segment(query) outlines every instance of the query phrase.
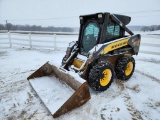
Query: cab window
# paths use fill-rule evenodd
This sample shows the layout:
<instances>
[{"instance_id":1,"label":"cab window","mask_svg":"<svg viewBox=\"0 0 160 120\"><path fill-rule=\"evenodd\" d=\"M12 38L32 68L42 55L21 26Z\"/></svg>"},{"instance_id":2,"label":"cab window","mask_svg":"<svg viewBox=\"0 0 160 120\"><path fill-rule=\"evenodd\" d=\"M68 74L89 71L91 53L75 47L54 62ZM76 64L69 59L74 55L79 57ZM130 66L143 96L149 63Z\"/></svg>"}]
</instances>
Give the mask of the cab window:
<instances>
[{"instance_id":1,"label":"cab window","mask_svg":"<svg viewBox=\"0 0 160 120\"><path fill-rule=\"evenodd\" d=\"M121 37L121 30L120 26L112 21L111 20L107 26L106 31L106 35L105 42L113 40Z\"/></svg>"},{"instance_id":2,"label":"cab window","mask_svg":"<svg viewBox=\"0 0 160 120\"><path fill-rule=\"evenodd\" d=\"M83 53L87 53L94 47L97 42L97 40L99 33L99 29L98 25L94 22L89 22L84 29L83 34L82 42L81 49L82 54Z\"/></svg>"}]
</instances>

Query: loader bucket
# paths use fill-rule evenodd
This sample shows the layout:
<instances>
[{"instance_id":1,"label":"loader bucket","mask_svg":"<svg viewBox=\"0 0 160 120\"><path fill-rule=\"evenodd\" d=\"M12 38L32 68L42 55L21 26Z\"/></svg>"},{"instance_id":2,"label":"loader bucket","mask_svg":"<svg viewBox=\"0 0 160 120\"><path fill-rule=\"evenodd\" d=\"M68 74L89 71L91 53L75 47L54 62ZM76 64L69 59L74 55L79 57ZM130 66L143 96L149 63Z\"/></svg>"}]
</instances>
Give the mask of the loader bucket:
<instances>
[{"instance_id":1,"label":"loader bucket","mask_svg":"<svg viewBox=\"0 0 160 120\"><path fill-rule=\"evenodd\" d=\"M77 74L73 74L73 72L68 71L62 68L59 68L54 65L52 65L48 62L41 67L31 75L27 78L34 89L42 101L51 113L54 118L58 117L67 112L82 105L87 102L90 98L90 94L89 89L85 80L79 77L76 76L78 76Z\"/></svg>"}]
</instances>

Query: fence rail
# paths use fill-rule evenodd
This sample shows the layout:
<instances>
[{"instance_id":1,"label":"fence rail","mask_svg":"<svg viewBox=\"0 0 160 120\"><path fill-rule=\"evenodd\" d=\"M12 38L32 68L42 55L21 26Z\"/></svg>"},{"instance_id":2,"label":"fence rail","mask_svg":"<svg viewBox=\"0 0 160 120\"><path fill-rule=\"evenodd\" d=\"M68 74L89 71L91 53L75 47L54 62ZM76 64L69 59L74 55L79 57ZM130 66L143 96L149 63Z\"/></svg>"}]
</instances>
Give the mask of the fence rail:
<instances>
[{"instance_id":1,"label":"fence rail","mask_svg":"<svg viewBox=\"0 0 160 120\"><path fill-rule=\"evenodd\" d=\"M74 40L78 39L78 33L72 33L54 32L47 32L29 31L9 31L11 32L5 31L0 31L0 47L3 43L3 45L7 45L8 44L10 48L14 46L12 45L20 45L24 47L29 47L30 49L38 47L39 48L50 48L55 50L59 50L66 49L66 48L68 45L68 43ZM143 50L140 50L140 53L151 54L160 55L160 42L160 37L158 37L158 44L153 42L152 43L148 43L142 42L141 45L143 47L150 47L155 48L153 52L152 49ZM61 40L67 36L72 37L74 36L76 38L72 40ZM62 38L57 40L58 35L59 36L63 37ZM44 37L48 37L50 39L45 40ZM144 35L144 39L146 36L147 35ZM149 39L152 39L150 37L149 35ZM45 44L48 43L49 45ZM21 38L24 37L26 38ZM159 50L155 50L158 49L159 49ZM153 38L154 40L154 37ZM157 38L156 39L157 41Z\"/></svg>"},{"instance_id":2,"label":"fence rail","mask_svg":"<svg viewBox=\"0 0 160 120\"><path fill-rule=\"evenodd\" d=\"M11 33L13 33L17 34L15 33L20 34L30 34L28 33L33 34L41 34L45 35L43 34L50 35L54 35L52 34L61 35L78 35L78 33L74 33L73 31L73 33L69 32L50 32L36 31L9 31ZM9 32L5 30L1 31L0 29L0 33L4 33L4 34Z\"/></svg>"},{"instance_id":3,"label":"fence rail","mask_svg":"<svg viewBox=\"0 0 160 120\"><path fill-rule=\"evenodd\" d=\"M52 49L57 50L58 48L62 49L60 48L66 48L59 45L59 46L56 44L66 44L66 47L70 41L71 42L72 41L57 40L57 36L78 36L78 33L66 33L60 32L62 33L58 32L45 32L29 31L0 31L0 36L3 35L8 35L5 37L0 37L0 45L3 44L9 44L10 49L14 45L29 46L30 50L31 49L34 47L39 47L54 48ZM47 37L52 40L47 40L36 38L37 37L42 37L40 38ZM49 43L51 45L45 45L45 43ZM19 37L23 36L22 37L24 36L26 38L19 38ZM8 39L8 42L5 41ZM21 43L24 42L26 43ZM35 43L36 43L36 44L32 44ZM40 44L37 43L42 43ZM4 41L1 41L2 40Z\"/></svg>"}]
</instances>

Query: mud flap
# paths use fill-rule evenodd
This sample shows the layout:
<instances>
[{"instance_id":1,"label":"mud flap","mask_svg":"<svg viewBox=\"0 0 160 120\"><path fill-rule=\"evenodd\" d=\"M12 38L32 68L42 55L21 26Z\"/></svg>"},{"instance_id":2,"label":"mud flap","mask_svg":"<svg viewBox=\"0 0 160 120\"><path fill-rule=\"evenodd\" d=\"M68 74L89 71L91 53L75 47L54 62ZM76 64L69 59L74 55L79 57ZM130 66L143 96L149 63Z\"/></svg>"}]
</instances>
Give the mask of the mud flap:
<instances>
[{"instance_id":1,"label":"mud flap","mask_svg":"<svg viewBox=\"0 0 160 120\"><path fill-rule=\"evenodd\" d=\"M52 65L48 62L41 67L31 75L27 78L30 82L31 85L34 89L38 95L45 105L49 110L53 116L54 118L58 117L67 112L82 105L87 102L90 98L90 94L88 86L85 80L84 80L79 77L75 77L77 76L72 73L72 74L64 69L63 68L59 68L53 65Z\"/></svg>"}]
</instances>

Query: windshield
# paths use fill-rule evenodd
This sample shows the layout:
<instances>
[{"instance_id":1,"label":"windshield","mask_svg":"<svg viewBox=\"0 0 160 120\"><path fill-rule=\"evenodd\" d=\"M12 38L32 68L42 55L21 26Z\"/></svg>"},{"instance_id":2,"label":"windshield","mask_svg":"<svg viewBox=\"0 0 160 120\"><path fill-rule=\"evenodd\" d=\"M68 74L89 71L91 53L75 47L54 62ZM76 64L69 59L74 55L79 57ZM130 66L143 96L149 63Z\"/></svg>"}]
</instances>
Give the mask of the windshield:
<instances>
[{"instance_id":1,"label":"windshield","mask_svg":"<svg viewBox=\"0 0 160 120\"><path fill-rule=\"evenodd\" d=\"M81 53L83 53L84 54L89 52L95 45L96 44L99 32L99 28L97 24L94 22L89 22L91 23L87 23L89 24L85 27L83 35L81 49Z\"/></svg>"}]
</instances>

